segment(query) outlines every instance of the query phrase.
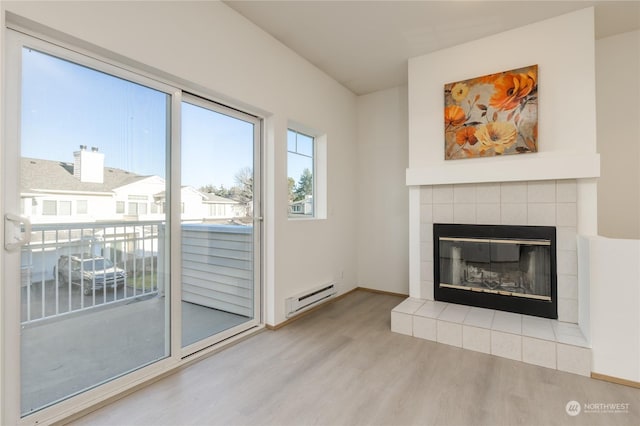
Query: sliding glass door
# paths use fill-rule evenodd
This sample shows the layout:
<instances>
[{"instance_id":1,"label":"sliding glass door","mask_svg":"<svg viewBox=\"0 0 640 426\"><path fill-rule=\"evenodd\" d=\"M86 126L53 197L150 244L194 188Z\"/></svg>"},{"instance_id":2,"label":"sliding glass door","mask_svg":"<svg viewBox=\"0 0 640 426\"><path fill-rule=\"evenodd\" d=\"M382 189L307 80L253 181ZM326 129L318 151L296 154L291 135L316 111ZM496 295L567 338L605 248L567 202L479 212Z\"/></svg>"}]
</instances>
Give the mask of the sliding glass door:
<instances>
[{"instance_id":1,"label":"sliding glass door","mask_svg":"<svg viewBox=\"0 0 640 426\"><path fill-rule=\"evenodd\" d=\"M256 273L255 263L257 234L254 219L258 201L254 188L256 181L254 148L260 136L260 122L254 117L194 96L184 96L182 104L181 173L183 208L181 212L182 239L181 268L182 347L196 348L205 344L211 336L233 333L234 329L256 319L257 310ZM194 197L202 201L191 208L184 201Z\"/></svg>"},{"instance_id":2,"label":"sliding glass door","mask_svg":"<svg viewBox=\"0 0 640 426\"><path fill-rule=\"evenodd\" d=\"M259 223L259 163L260 121L256 117L186 94L176 88L100 61L9 31L6 109L7 136L3 147L4 247L4 369L7 373L6 407L15 412L15 419L52 409L59 403L120 379L124 384L130 374L164 362L167 369L178 364L186 356L256 325L259 320Z\"/></svg>"}]
</instances>

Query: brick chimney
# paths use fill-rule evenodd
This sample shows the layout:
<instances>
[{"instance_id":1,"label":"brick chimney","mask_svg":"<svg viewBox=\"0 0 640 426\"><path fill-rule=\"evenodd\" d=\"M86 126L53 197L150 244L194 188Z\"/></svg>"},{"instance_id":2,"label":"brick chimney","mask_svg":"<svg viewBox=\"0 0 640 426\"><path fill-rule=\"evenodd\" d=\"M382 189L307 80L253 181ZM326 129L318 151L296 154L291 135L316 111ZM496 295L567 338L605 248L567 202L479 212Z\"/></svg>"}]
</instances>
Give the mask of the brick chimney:
<instances>
[{"instance_id":1,"label":"brick chimney","mask_svg":"<svg viewBox=\"0 0 640 426\"><path fill-rule=\"evenodd\" d=\"M92 147L90 151L88 150L86 145L80 145L80 149L81 150L74 152L74 176L82 182L85 183L104 183L104 154L99 152L98 147Z\"/></svg>"}]
</instances>

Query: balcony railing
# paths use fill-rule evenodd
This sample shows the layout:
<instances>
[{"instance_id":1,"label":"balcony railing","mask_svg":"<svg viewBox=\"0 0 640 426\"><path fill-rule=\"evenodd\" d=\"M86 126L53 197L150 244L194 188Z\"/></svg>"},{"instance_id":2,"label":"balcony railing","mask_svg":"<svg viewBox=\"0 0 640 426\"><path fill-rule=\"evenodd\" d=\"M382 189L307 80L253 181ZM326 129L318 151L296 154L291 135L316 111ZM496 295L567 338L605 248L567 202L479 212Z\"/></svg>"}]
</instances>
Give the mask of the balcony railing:
<instances>
[{"instance_id":1,"label":"balcony railing","mask_svg":"<svg viewBox=\"0 0 640 426\"><path fill-rule=\"evenodd\" d=\"M157 238L165 222L130 222L32 225L31 243L22 248L21 265L21 280L22 304L21 321L23 325L44 319L158 294L162 291L163 271L158 269L159 244L164 244Z\"/></svg>"},{"instance_id":2,"label":"balcony railing","mask_svg":"<svg viewBox=\"0 0 640 426\"><path fill-rule=\"evenodd\" d=\"M166 254L165 221L82 223L33 225L30 243L22 249L21 281L22 301L21 321L23 325L85 310L138 300L164 293ZM253 253L253 230L251 226L196 223L183 223L182 228L182 301L248 317L253 315L254 296Z\"/></svg>"}]
</instances>

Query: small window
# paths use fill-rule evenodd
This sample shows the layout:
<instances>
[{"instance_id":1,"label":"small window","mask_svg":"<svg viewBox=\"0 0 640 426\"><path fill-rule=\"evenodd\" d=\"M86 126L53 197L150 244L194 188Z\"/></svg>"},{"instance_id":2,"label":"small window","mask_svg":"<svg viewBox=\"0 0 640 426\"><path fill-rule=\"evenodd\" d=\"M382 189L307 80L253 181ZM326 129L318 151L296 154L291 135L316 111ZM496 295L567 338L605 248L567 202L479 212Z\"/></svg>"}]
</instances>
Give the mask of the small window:
<instances>
[{"instance_id":1,"label":"small window","mask_svg":"<svg viewBox=\"0 0 640 426\"><path fill-rule=\"evenodd\" d=\"M57 204L55 200L44 200L42 205L43 205L42 215L57 215Z\"/></svg>"},{"instance_id":2,"label":"small window","mask_svg":"<svg viewBox=\"0 0 640 426\"><path fill-rule=\"evenodd\" d=\"M129 202L128 205L128 215L135 216L137 216L138 212L138 203L133 202Z\"/></svg>"},{"instance_id":3,"label":"small window","mask_svg":"<svg viewBox=\"0 0 640 426\"><path fill-rule=\"evenodd\" d=\"M141 215L146 215L147 213L147 203L138 203L138 214Z\"/></svg>"},{"instance_id":4,"label":"small window","mask_svg":"<svg viewBox=\"0 0 640 426\"><path fill-rule=\"evenodd\" d=\"M76 203L76 213L79 214L87 214L88 212L88 204L87 200L78 200Z\"/></svg>"},{"instance_id":5,"label":"small window","mask_svg":"<svg viewBox=\"0 0 640 426\"><path fill-rule=\"evenodd\" d=\"M289 129L287 133L287 167L288 185L289 217L314 217L314 197L315 181L314 177L315 165L315 141L314 137Z\"/></svg>"},{"instance_id":6,"label":"small window","mask_svg":"<svg viewBox=\"0 0 640 426\"><path fill-rule=\"evenodd\" d=\"M123 201L116 201L116 214L124 214L125 212L125 202Z\"/></svg>"},{"instance_id":7,"label":"small window","mask_svg":"<svg viewBox=\"0 0 640 426\"><path fill-rule=\"evenodd\" d=\"M158 212L158 204L156 203L151 203L150 206L150 213L153 214L157 214Z\"/></svg>"}]
</instances>

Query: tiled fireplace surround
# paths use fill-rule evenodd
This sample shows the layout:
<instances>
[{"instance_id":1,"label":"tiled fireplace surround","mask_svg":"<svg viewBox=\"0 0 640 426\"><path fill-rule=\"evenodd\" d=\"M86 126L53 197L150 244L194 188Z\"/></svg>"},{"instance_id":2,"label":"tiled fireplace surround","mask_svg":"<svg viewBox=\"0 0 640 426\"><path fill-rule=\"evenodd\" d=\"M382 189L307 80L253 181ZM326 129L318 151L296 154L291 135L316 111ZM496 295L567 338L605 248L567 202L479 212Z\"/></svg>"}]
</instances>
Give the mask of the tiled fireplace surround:
<instances>
[{"instance_id":1,"label":"tiled fireplace surround","mask_svg":"<svg viewBox=\"0 0 640 426\"><path fill-rule=\"evenodd\" d=\"M589 346L578 325L578 279L577 224L578 211L577 180L561 180L420 186L420 296L406 299L391 312L392 331L442 343L582 375L589 375L591 371L591 353ZM524 225L557 226L557 261L558 321L523 315L433 301L433 223Z\"/></svg>"}]
</instances>

